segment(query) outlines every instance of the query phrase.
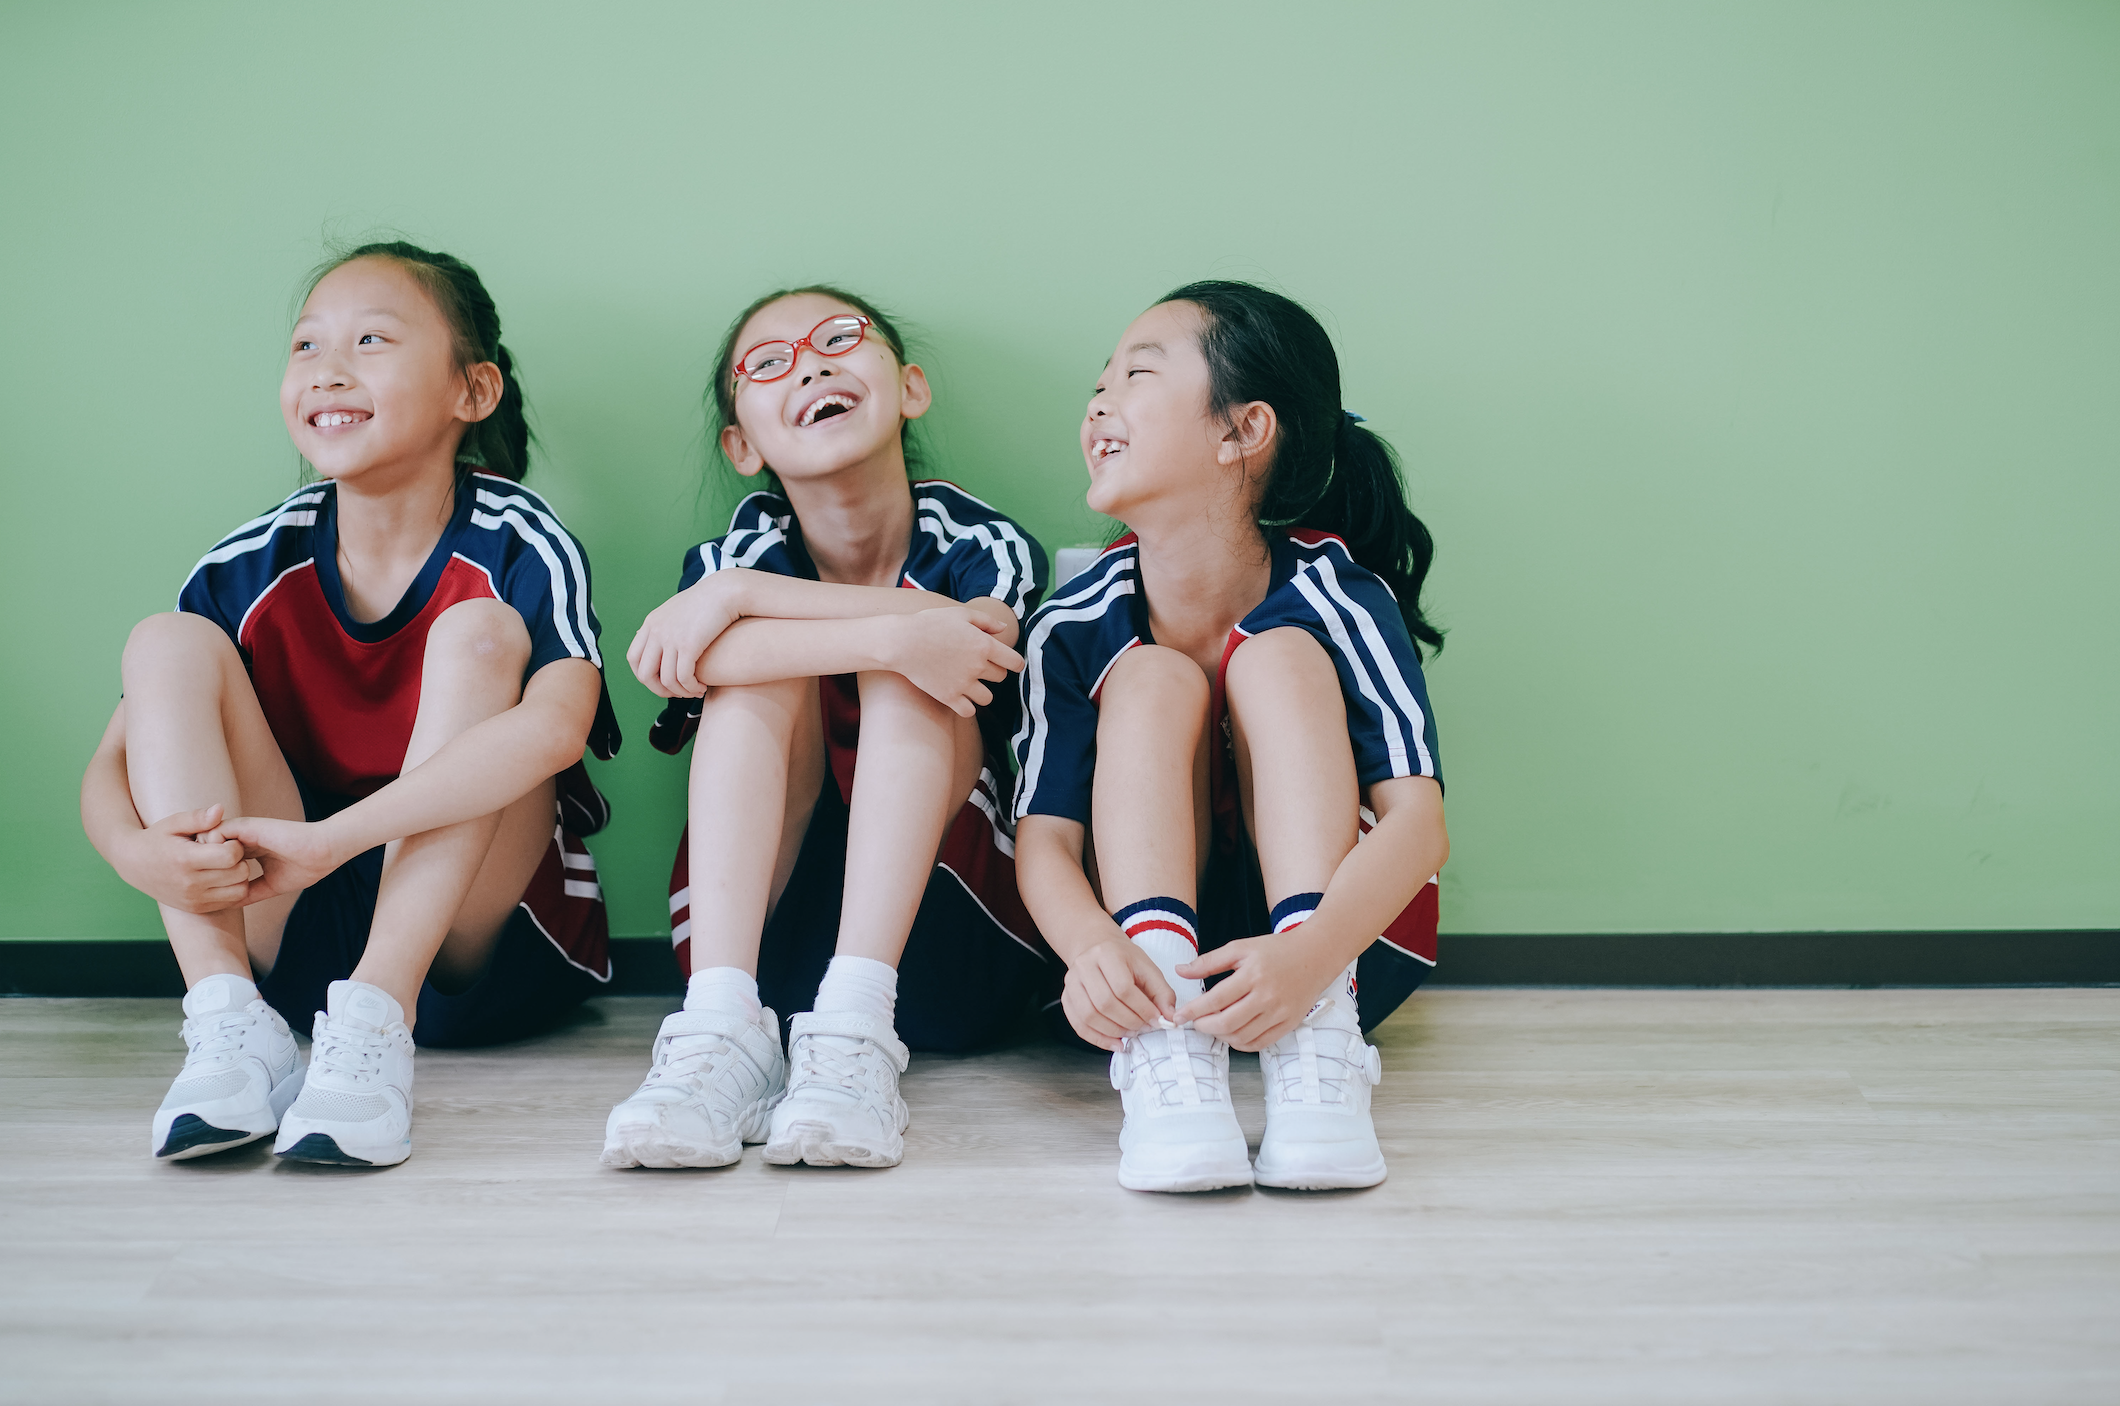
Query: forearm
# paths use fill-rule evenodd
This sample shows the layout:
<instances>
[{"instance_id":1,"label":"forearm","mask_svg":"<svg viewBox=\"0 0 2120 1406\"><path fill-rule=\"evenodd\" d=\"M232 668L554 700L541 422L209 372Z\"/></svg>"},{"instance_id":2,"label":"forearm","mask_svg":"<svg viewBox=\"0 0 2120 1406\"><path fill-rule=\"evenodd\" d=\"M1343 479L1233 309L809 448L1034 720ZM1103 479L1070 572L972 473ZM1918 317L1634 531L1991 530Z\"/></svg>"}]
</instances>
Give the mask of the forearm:
<instances>
[{"instance_id":1,"label":"forearm","mask_svg":"<svg viewBox=\"0 0 2120 1406\"><path fill-rule=\"evenodd\" d=\"M107 860L112 860L114 847L127 836L145 829L131 798L124 753L124 705L122 700L84 773L81 792L81 822L91 845Z\"/></svg>"},{"instance_id":2,"label":"forearm","mask_svg":"<svg viewBox=\"0 0 2120 1406\"><path fill-rule=\"evenodd\" d=\"M815 581L738 568L722 574L728 582L733 613L742 618L769 618L785 620L853 620L908 614L932 608L963 604L1009 626L1003 642L1013 644L1018 626L1016 616L1004 602L989 596L962 603L942 594L921 589L865 586Z\"/></svg>"},{"instance_id":3,"label":"forearm","mask_svg":"<svg viewBox=\"0 0 2120 1406\"><path fill-rule=\"evenodd\" d=\"M1379 816L1377 825L1352 848L1336 869L1316 910L1290 937L1316 946L1322 959L1342 966L1355 960L1405 908L1448 858L1448 838L1442 822L1439 793L1429 796L1435 783L1414 777L1426 791L1401 800Z\"/></svg>"},{"instance_id":4,"label":"forearm","mask_svg":"<svg viewBox=\"0 0 2120 1406\"><path fill-rule=\"evenodd\" d=\"M576 720L579 709L528 699L514 707L476 724L450 740L424 762L365 799L320 822L341 862L385 842L499 811L581 757L587 725Z\"/></svg>"},{"instance_id":5,"label":"forearm","mask_svg":"<svg viewBox=\"0 0 2120 1406\"><path fill-rule=\"evenodd\" d=\"M1027 816L1018 825L1016 861L1021 895L1041 934L1059 957L1071 965L1080 955L1099 944L1113 940L1119 931L1091 887L1082 859L1085 828L1080 823L1049 816Z\"/></svg>"},{"instance_id":6,"label":"forearm","mask_svg":"<svg viewBox=\"0 0 2120 1406\"><path fill-rule=\"evenodd\" d=\"M889 617L856 617L852 618L745 618L723 630L701 656L694 672L699 682L710 687L734 686L892 668L893 620Z\"/></svg>"}]
</instances>

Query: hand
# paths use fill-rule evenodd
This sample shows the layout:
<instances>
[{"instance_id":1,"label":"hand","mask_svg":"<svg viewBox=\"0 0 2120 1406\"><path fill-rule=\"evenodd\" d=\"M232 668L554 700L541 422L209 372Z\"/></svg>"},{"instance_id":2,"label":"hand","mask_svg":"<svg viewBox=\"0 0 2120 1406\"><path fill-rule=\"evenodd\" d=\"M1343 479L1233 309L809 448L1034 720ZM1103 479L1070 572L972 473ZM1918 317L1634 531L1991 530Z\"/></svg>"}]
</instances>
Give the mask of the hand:
<instances>
[{"instance_id":1,"label":"hand","mask_svg":"<svg viewBox=\"0 0 2120 1406\"><path fill-rule=\"evenodd\" d=\"M128 836L113 857L118 873L127 883L165 905L193 914L211 913L245 904L250 883L264 872L260 863L246 857L242 844L207 834L222 822L223 806L216 804L202 809L178 812Z\"/></svg>"},{"instance_id":2,"label":"hand","mask_svg":"<svg viewBox=\"0 0 2120 1406\"><path fill-rule=\"evenodd\" d=\"M720 635L742 616L736 600L742 568L716 572L669 599L646 617L627 652L628 663L641 683L660 697L700 697L707 690L695 675L701 657Z\"/></svg>"},{"instance_id":3,"label":"hand","mask_svg":"<svg viewBox=\"0 0 2120 1406\"><path fill-rule=\"evenodd\" d=\"M309 887L344 862L345 857L335 853L323 823L309 823L266 817L244 817L222 823L210 838L238 842L252 862L261 866L261 873L249 885L242 902L246 905Z\"/></svg>"},{"instance_id":4,"label":"hand","mask_svg":"<svg viewBox=\"0 0 2120 1406\"><path fill-rule=\"evenodd\" d=\"M1292 932L1232 941L1175 969L1182 976L1200 980L1219 972L1233 973L1179 1010L1177 1018L1244 1051L1256 1051L1273 1044L1295 1028L1347 963Z\"/></svg>"},{"instance_id":5,"label":"hand","mask_svg":"<svg viewBox=\"0 0 2120 1406\"><path fill-rule=\"evenodd\" d=\"M1062 1008L1076 1032L1089 1042L1107 1050L1116 1050L1124 1037L1176 1017L1175 996L1153 958L1114 929L1114 937L1079 952L1071 962L1063 985Z\"/></svg>"},{"instance_id":6,"label":"hand","mask_svg":"<svg viewBox=\"0 0 2120 1406\"><path fill-rule=\"evenodd\" d=\"M977 707L992 702L992 692L986 685L1025 667L1023 657L996 636L1004 626L980 611L962 605L927 609L903 616L886 617L895 636L886 654L889 667L962 717L972 717Z\"/></svg>"}]
</instances>

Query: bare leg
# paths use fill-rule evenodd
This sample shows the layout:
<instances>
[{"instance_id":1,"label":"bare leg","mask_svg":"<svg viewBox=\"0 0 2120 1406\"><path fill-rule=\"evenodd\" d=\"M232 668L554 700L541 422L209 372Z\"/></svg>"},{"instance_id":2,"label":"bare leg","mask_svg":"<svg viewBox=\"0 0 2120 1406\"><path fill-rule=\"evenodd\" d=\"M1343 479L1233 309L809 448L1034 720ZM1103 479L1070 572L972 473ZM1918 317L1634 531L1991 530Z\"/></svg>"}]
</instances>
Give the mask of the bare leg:
<instances>
[{"instance_id":1,"label":"bare leg","mask_svg":"<svg viewBox=\"0 0 2120 1406\"><path fill-rule=\"evenodd\" d=\"M551 838L556 813L549 781L503 810L393 841L387 847L368 944L351 977L383 988L401 1004L409 1025L414 1021L419 990L447 941L444 975L460 981L481 972L511 905L494 896L504 887L518 897ZM404 760L404 770L411 770L467 729L518 704L531 643L515 609L493 599L462 602L443 612L429 632L423 664L420 706ZM480 903L467 913L467 903L480 879L486 880ZM509 841L505 850L495 840L504 833Z\"/></svg>"},{"instance_id":2,"label":"bare leg","mask_svg":"<svg viewBox=\"0 0 2120 1406\"><path fill-rule=\"evenodd\" d=\"M805 678L711 690L704 700L699 730L694 740L689 792L689 855L692 970L731 965L755 976L763 927L793 871L825 773L826 761L816 679Z\"/></svg>"},{"instance_id":3,"label":"bare leg","mask_svg":"<svg viewBox=\"0 0 2120 1406\"><path fill-rule=\"evenodd\" d=\"M1286 626L1264 632L1243 644L1231 658L1225 676L1246 825L1258 852L1269 903L1300 893L1323 892L1358 838L1359 789L1346 724L1345 705L1335 668L1322 647L1304 630Z\"/></svg>"},{"instance_id":4,"label":"bare leg","mask_svg":"<svg viewBox=\"0 0 2120 1406\"><path fill-rule=\"evenodd\" d=\"M1126 652L1108 673L1101 695L1091 824L1099 895L1109 911L1152 897L1172 898L1196 907L1197 888L1210 849L1208 768L1213 740L1207 727L1211 685L1199 666L1181 652L1158 646L1140 646Z\"/></svg>"},{"instance_id":5,"label":"bare leg","mask_svg":"<svg viewBox=\"0 0 2120 1406\"><path fill-rule=\"evenodd\" d=\"M122 658L127 776L135 809L148 825L176 812L221 804L227 817L250 815L302 820L303 810L298 789L260 708L240 657L222 630L201 616L173 613L151 616L133 629ZM274 964L286 918L299 895L289 894L247 907L198 916L162 905L160 911L187 986L220 972L250 977Z\"/></svg>"},{"instance_id":6,"label":"bare leg","mask_svg":"<svg viewBox=\"0 0 2120 1406\"><path fill-rule=\"evenodd\" d=\"M860 675L861 746L850 810L844 896L836 951L842 955L865 957L895 966L900 958L946 831L974 789L982 763L982 742L976 720L960 717L898 674L866 671Z\"/></svg>"}]
</instances>

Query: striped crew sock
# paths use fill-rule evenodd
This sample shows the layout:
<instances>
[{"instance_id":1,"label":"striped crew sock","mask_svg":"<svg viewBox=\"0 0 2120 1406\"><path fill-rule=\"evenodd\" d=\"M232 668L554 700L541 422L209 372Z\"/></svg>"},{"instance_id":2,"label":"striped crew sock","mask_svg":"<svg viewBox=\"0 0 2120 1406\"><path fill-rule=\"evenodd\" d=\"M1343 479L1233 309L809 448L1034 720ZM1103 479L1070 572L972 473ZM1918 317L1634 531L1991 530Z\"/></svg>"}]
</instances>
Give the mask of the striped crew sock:
<instances>
[{"instance_id":1,"label":"striped crew sock","mask_svg":"<svg viewBox=\"0 0 2120 1406\"><path fill-rule=\"evenodd\" d=\"M1275 905L1271 914L1272 931L1277 934L1293 929L1312 916L1324 896L1320 891L1293 895ZM1357 963L1350 963L1335 986L1328 988L1324 995L1344 995L1352 1011L1355 1007L1357 988Z\"/></svg>"},{"instance_id":2,"label":"striped crew sock","mask_svg":"<svg viewBox=\"0 0 2120 1406\"><path fill-rule=\"evenodd\" d=\"M1127 905L1113 914L1113 920L1128 937L1155 961L1174 993L1180 1007L1204 992L1203 981L1178 976L1176 968L1198 956L1198 918L1192 906L1172 898L1155 897Z\"/></svg>"}]
</instances>

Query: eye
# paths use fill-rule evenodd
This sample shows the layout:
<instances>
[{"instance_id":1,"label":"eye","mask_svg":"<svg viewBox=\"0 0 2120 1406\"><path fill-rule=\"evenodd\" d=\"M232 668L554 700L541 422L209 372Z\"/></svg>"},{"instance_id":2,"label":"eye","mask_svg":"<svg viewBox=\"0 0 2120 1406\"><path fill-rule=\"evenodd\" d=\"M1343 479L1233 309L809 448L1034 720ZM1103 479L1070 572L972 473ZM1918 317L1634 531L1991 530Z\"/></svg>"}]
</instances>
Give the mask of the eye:
<instances>
[{"instance_id":1,"label":"eye","mask_svg":"<svg viewBox=\"0 0 2120 1406\"><path fill-rule=\"evenodd\" d=\"M1148 368L1131 368L1125 373L1128 380L1135 374L1145 374Z\"/></svg>"},{"instance_id":2,"label":"eye","mask_svg":"<svg viewBox=\"0 0 2120 1406\"><path fill-rule=\"evenodd\" d=\"M849 334L843 333L836 333L826 339L825 347L835 349L844 345L851 345L855 339Z\"/></svg>"},{"instance_id":3,"label":"eye","mask_svg":"<svg viewBox=\"0 0 2120 1406\"><path fill-rule=\"evenodd\" d=\"M316 345L313 341L306 339L298 339L294 345L294 350L298 352L314 350Z\"/></svg>"},{"instance_id":4,"label":"eye","mask_svg":"<svg viewBox=\"0 0 2120 1406\"><path fill-rule=\"evenodd\" d=\"M361 335L357 344L365 345L372 341L379 344L383 341L381 334L371 333Z\"/></svg>"}]
</instances>

